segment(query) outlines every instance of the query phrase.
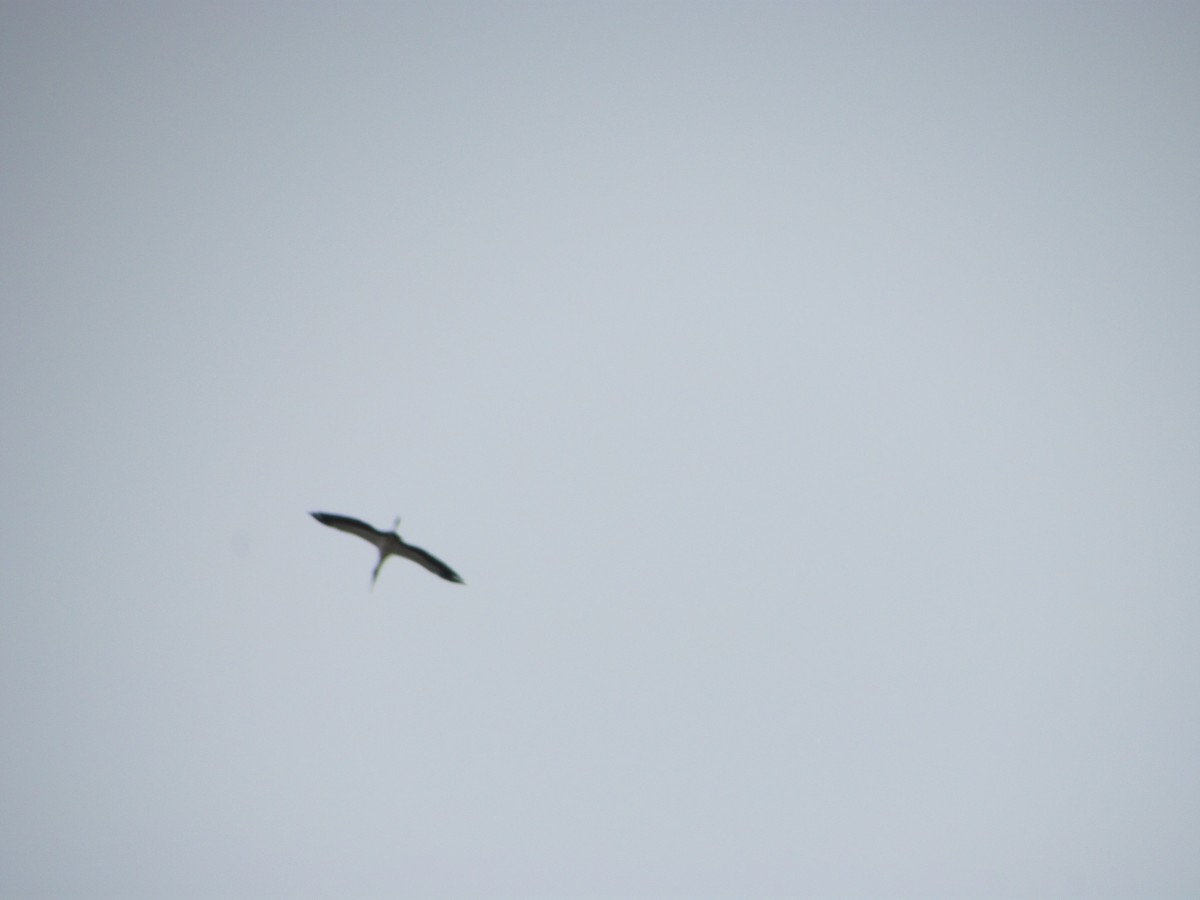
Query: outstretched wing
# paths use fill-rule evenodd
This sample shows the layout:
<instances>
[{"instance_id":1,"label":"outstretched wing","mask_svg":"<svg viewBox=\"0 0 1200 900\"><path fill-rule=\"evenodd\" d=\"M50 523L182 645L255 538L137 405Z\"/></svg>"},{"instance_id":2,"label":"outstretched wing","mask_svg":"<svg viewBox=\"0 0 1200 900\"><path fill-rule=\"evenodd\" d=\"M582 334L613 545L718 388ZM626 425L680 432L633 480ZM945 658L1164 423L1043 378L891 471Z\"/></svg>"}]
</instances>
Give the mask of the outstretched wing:
<instances>
[{"instance_id":1,"label":"outstretched wing","mask_svg":"<svg viewBox=\"0 0 1200 900\"><path fill-rule=\"evenodd\" d=\"M397 548L393 548L392 552L417 563L446 580L457 583L463 583L462 578L447 565L429 553L418 547L408 544L403 544Z\"/></svg>"},{"instance_id":2,"label":"outstretched wing","mask_svg":"<svg viewBox=\"0 0 1200 900\"><path fill-rule=\"evenodd\" d=\"M360 537L378 547L388 535L359 520L350 517L320 512L309 513L319 522L325 525Z\"/></svg>"}]
</instances>

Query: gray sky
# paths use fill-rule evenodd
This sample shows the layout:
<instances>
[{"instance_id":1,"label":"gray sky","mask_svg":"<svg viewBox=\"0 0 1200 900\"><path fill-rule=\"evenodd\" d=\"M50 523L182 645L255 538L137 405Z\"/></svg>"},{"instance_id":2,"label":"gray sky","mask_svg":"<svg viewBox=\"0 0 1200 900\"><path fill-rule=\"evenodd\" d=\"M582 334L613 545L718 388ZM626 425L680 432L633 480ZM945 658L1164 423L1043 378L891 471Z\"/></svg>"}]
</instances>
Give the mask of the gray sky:
<instances>
[{"instance_id":1,"label":"gray sky","mask_svg":"<svg viewBox=\"0 0 1200 900\"><path fill-rule=\"evenodd\" d=\"M1200 895L1200 9L1194 4L11 3L0 8L2 539L0 623L0 896L28 898L682 897L1159 898ZM310 520L310 509L392 523L461 572L465 588L393 559L370 592L371 547Z\"/></svg>"}]
</instances>

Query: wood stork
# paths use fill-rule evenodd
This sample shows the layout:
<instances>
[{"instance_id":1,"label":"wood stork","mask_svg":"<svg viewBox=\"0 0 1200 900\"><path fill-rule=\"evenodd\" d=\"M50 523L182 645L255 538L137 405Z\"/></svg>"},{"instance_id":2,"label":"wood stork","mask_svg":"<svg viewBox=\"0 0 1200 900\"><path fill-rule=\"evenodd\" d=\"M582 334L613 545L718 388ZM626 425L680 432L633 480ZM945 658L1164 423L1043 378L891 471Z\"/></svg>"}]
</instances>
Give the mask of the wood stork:
<instances>
[{"instance_id":1,"label":"wood stork","mask_svg":"<svg viewBox=\"0 0 1200 900\"><path fill-rule=\"evenodd\" d=\"M397 533L401 517L397 517L391 533L379 531L366 523L350 517L322 512L309 513L319 522L327 526L356 535L366 540L378 548L380 555L379 561L373 572L372 583L373 587L384 562L389 555L401 556L417 563L444 579L457 583L463 583L459 575L444 563L424 550L403 541Z\"/></svg>"}]
</instances>

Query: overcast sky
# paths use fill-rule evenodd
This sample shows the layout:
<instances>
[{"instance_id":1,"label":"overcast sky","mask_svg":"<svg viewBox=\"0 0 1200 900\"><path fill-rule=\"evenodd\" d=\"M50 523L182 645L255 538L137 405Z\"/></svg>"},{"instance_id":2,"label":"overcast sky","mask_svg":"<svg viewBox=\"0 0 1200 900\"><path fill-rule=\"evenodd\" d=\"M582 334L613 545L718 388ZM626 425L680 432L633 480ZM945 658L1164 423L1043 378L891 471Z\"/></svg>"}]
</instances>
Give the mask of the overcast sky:
<instances>
[{"instance_id":1,"label":"overcast sky","mask_svg":"<svg viewBox=\"0 0 1200 900\"><path fill-rule=\"evenodd\" d=\"M1200 14L1196 3L29 3L0 6L0 488L0 896L15 898L1178 898L1200 896ZM371 591L372 547L311 520L314 509L390 524L461 572L465 587L392 559Z\"/></svg>"}]
</instances>

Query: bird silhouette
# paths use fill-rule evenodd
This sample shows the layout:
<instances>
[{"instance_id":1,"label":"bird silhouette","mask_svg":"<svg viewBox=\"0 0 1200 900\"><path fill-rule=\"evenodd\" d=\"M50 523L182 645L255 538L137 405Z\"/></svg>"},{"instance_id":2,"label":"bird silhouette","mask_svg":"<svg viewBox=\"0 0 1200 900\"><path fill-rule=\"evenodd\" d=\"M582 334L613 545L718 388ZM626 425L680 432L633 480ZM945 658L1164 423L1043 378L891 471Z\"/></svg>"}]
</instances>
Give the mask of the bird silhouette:
<instances>
[{"instance_id":1,"label":"bird silhouette","mask_svg":"<svg viewBox=\"0 0 1200 900\"><path fill-rule=\"evenodd\" d=\"M322 524L360 537L374 545L379 551L380 557L372 576L372 589L386 557L393 555L403 557L419 564L444 579L456 583L463 583L462 578L447 565L426 551L402 540L398 533L400 517L396 518L392 532L383 532L362 521L346 516L321 512L310 512L312 516Z\"/></svg>"}]
</instances>

